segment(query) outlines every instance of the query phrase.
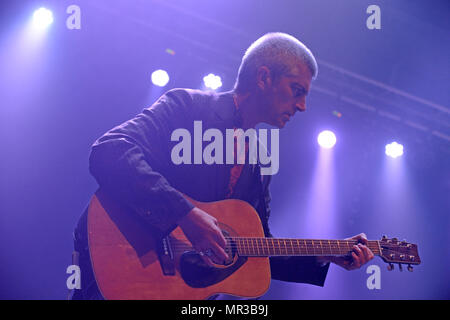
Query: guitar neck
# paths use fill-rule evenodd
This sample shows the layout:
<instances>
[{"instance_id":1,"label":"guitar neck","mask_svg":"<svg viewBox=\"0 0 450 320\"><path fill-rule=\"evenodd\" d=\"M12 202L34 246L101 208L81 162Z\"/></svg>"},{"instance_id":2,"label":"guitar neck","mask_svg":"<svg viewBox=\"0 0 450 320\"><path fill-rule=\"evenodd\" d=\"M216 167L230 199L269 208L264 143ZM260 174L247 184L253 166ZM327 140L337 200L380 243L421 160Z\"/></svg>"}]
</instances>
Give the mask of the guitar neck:
<instances>
[{"instance_id":1,"label":"guitar neck","mask_svg":"<svg viewBox=\"0 0 450 320\"><path fill-rule=\"evenodd\" d=\"M357 240L328 240L306 239L287 239L265 238L237 237L228 237L227 240L237 251L239 255L244 256L260 257L275 256L332 256L349 255L353 248L358 242ZM375 240L368 240L368 248L376 255L380 255L381 251L379 241Z\"/></svg>"}]
</instances>

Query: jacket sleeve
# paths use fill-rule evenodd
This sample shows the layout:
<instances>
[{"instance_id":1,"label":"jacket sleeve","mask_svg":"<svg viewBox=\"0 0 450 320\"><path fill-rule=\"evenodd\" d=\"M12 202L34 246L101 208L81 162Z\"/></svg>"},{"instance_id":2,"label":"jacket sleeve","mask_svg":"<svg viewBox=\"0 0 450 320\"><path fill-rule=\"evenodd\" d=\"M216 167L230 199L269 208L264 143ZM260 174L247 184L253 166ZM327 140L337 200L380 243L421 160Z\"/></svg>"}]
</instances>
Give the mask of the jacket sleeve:
<instances>
[{"instance_id":1,"label":"jacket sleeve","mask_svg":"<svg viewBox=\"0 0 450 320\"><path fill-rule=\"evenodd\" d=\"M89 160L90 171L102 189L145 219L160 236L168 234L176 227L177 221L189 212L194 206L178 191L170 185L168 181L161 173L168 169L170 157L169 145L171 134L176 128L184 127L189 117L192 100L187 92L181 89L169 91L164 95L153 105L132 119L114 128L101 137L93 144Z\"/></svg>"},{"instance_id":2,"label":"jacket sleeve","mask_svg":"<svg viewBox=\"0 0 450 320\"><path fill-rule=\"evenodd\" d=\"M315 256L293 256L289 257L270 257L270 263L272 279L290 282L307 283L320 286L324 285L325 280L329 267L329 263L323 266L318 264ZM267 180L264 187L264 196L266 211L266 217L268 221L270 213L270 202L271 198L269 188L270 176L266 176ZM265 225L267 229L266 236L273 237L269 230L266 221Z\"/></svg>"}]
</instances>

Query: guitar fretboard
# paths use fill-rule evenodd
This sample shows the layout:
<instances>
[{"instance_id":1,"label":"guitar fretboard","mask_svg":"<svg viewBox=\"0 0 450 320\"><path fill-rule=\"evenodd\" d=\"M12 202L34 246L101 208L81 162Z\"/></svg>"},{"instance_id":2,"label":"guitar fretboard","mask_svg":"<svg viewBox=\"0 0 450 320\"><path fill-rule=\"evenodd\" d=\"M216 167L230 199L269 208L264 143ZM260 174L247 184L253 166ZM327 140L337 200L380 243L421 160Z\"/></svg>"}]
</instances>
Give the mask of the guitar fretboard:
<instances>
[{"instance_id":1,"label":"guitar fretboard","mask_svg":"<svg viewBox=\"0 0 450 320\"><path fill-rule=\"evenodd\" d=\"M235 248L240 256L246 256L324 256L347 255L353 250L353 246L359 243L355 240L324 240L302 239L287 239L265 238L237 237L227 237L228 244ZM379 241L373 240L368 240L368 248L376 255L380 255L380 250Z\"/></svg>"}]
</instances>

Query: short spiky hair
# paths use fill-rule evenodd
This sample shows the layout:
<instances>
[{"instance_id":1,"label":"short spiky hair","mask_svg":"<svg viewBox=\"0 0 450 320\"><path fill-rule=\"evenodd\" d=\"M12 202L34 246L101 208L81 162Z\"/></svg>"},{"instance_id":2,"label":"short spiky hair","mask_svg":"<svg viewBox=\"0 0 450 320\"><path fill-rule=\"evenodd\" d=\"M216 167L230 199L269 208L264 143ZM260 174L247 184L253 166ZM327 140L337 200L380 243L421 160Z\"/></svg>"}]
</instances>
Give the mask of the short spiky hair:
<instances>
[{"instance_id":1,"label":"short spiky hair","mask_svg":"<svg viewBox=\"0 0 450 320\"><path fill-rule=\"evenodd\" d=\"M255 41L246 51L242 59L234 89L238 92L246 92L250 90L255 82L257 69L262 66L267 66L271 71L275 78L288 73L293 66L292 62L299 59L304 62L311 72L313 80L316 78L318 71L317 63L312 53L304 44L294 37L285 33L276 32L266 34Z\"/></svg>"}]
</instances>

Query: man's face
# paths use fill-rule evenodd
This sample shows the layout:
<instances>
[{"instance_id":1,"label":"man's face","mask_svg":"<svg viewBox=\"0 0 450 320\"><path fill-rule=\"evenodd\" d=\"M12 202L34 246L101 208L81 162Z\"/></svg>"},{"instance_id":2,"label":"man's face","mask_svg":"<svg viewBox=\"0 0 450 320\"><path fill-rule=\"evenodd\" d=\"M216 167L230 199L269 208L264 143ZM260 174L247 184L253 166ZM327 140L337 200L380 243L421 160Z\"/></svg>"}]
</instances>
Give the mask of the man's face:
<instances>
[{"instance_id":1,"label":"man's face","mask_svg":"<svg viewBox=\"0 0 450 320\"><path fill-rule=\"evenodd\" d=\"M294 64L293 68L285 75L279 77L268 86L264 96L267 114L265 118L267 123L282 129L286 124L294 115L298 111L306 111L306 97L309 91L312 78L312 74L306 65L302 61Z\"/></svg>"}]
</instances>

